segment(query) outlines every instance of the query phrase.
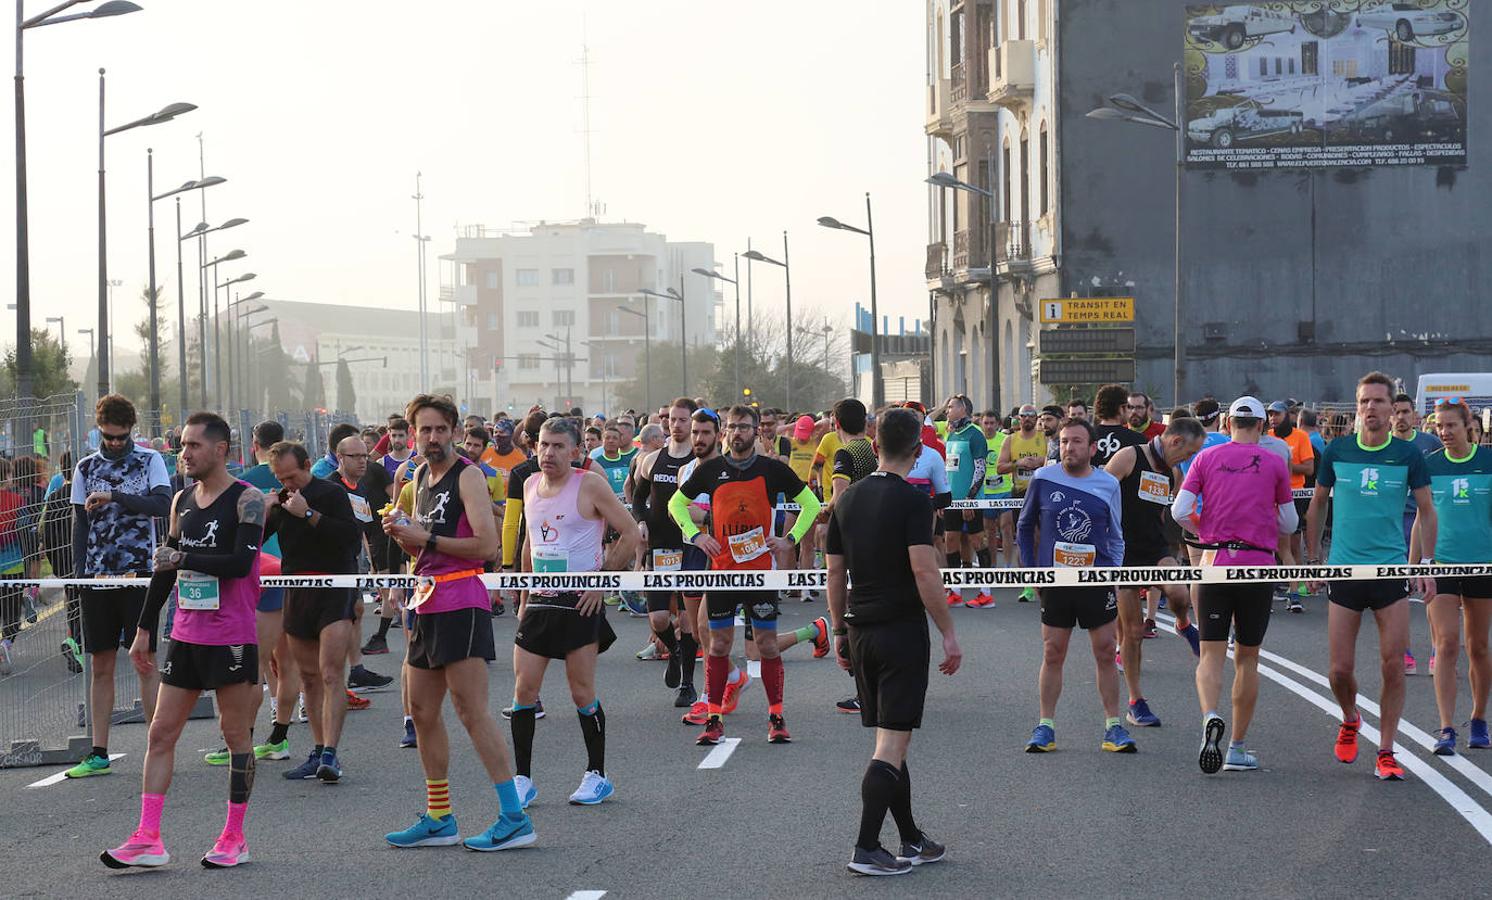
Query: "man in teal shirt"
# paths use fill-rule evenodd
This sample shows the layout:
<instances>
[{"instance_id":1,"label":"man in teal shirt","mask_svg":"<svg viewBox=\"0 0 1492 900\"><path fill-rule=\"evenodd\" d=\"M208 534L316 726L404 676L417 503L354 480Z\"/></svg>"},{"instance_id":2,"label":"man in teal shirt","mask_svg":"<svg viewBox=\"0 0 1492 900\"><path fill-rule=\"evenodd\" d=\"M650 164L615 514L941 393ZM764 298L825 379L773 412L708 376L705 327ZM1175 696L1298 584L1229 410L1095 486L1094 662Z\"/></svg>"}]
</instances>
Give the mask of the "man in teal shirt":
<instances>
[{"instance_id":1,"label":"man in teal shirt","mask_svg":"<svg viewBox=\"0 0 1492 900\"><path fill-rule=\"evenodd\" d=\"M988 444L979 426L972 421L973 403L966 395L959 394L950 398L946 406L948 427L945 442L945 468L952 496L955 501L978 499L984 488L984 477L987 464ZM971 534L979 528L979 511L974 509L957 510L950 508L944 512L946 562L948 568L958 568L963 560L974 562ZM947 599L950 606L962 605L969 599L960 592L950 591Z\"/></svg>"},{"instance_id":2,"label":"man in teal shirt","mask_svg":"<svg viewBox=\"0 0 1492 900\"><path fill-rule=\"evenodd\" d=\"M619 499L624 499L624 491L629 473L632 453L622 453L623 437L622 430L616 423L608 423L604 426L602 446L591 452L590 457L595 463L606 478L611 489Z\"/></svg>"}]
</instances>

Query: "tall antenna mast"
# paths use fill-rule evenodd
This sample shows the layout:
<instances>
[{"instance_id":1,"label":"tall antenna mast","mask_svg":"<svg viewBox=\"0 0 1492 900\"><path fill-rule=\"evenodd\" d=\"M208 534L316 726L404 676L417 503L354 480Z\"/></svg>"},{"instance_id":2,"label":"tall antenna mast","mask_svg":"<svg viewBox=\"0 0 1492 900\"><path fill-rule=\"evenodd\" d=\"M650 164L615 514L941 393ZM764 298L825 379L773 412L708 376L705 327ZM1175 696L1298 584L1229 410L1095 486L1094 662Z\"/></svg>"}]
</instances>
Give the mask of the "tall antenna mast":
<instances>
[{"instance_id":1,"label":"tall antenna mast","mask_svg":"<svg viewBox=\"0 0 1492 900\"><path fill-rule=\"evenodd\" d=\"M586 205L586 217L594 216L595 210L593 201L592 188L591 138L590 115L589 64L588 46L585 42L585 27L583 19L583 33L582 54L580 62L582 70L582 112L583 118L582 129L584 148L584 154Z\"/></svg>"}]
</instances>

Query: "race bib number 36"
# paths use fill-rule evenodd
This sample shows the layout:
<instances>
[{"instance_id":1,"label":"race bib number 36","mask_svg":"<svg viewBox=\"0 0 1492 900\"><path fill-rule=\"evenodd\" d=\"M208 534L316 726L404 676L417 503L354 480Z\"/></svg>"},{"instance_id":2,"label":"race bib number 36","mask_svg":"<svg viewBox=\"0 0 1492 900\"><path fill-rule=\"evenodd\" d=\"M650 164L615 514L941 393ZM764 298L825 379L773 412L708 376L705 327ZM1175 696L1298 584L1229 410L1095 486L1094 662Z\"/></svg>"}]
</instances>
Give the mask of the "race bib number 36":
<instances>
[{"instance_id":1,"label":"race bib number 36","mask_svg":"<svg viewBox=\"0 0 1492 900\"><path fill-rule=\"evenodd\" d=\"M762 528L758 526L743 533L728 536L728 544L731 555L736 563L746 563L762 556L768 551L764 532Z\"/></svg>"},{"instance_id":2,"label":"race bib number 36","mask_svg":"<svg viewBox=\"0 0 1492 900\"><path fill-rule=\"evenodd\" d=\"M1056 568L1084 568L1093 566L1096 559L1096 550L1094 545L1072 543L1056 542L1053 549L1053 563Z\"/></svg>"},{"instance_id":3,"label":"race bib number 36","mask_svg":"<svg viewBox=\"0 0 1492 900\"><path fill-rule=\"evenodd\" d=\"M219 609L220 603L219 582L217 576L183 570L178 573L177 587L178 591L177 601L179 609L201 611L213 611Z\"/></svg>"}]
</instances>

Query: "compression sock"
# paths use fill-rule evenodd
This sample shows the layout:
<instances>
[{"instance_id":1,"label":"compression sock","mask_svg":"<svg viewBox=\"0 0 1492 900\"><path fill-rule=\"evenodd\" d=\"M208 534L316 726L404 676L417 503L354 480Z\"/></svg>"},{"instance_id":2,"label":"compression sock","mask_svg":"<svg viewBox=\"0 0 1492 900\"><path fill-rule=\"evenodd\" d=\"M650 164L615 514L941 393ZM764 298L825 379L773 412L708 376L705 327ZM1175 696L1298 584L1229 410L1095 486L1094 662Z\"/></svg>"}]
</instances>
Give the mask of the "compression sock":
<instances>
[{"instance_id":1,"label":"compression sock","mask_svg":"<svg viewBox=\"0 0 1492 900\"><path fill-rule=\"evenodd\" d=\"M587 706L577 710L587 753L587 769L605 775L605 714L598 699Z\"/></svg>"},{"instance_id":2,"label":"compression sock","mask_svg":"<svg viewBox=\"0 0 1492 900\"><path fill-rule=\"evenodd\" d=\"M515 699L511 719L511 727L514 749L514 772L518 775L530 776L532 749L535 729L536 711L535 707L530 705L519 705Z\"/></svg>"},{"instance_id":3,"label":"compression sock","mask_svg":"<svg viewBox=\"0 0 1492 900\"><path fill-rule=\"evenodd\" d=\"M273 725L270 737L268 743L273 744L277 744L288 739L288 732L290 727L290 723L281 723L276 721Z\"/></svg>"},{"instance_id":4,"label":"compression sock","mask_svg":"<svg viewBox=\"0 0 1492 900\"><path fill-rule=\"evenodd\" d=\"M916 824L912 813L911 802L911 788L909 771L903 761L896 790L889 808L897 826L902 843L917 844L922 840L922 834Z\"/></svg>"},{"instance_id":5,"label":"compression sock","mask_svg":"<svg viewBox=\"0 0 1492 900\"><path fill-rule=\"evenodd\" d=\"M728 657L722 656L708 655L705 660L706 678L706 696L709 715L721 715L723 711L723 697L731 665Z\"/></svg>"},{"instance_id":6,"label":"compression sock","mask_svg":"<svg viewBox=\"0 0 1492 900\"><path fill-rule=\"evenodd\" d=\"M678 652L678 638L676 635L674 626L671 623L662 630L654 629L654 633L657 637L661 645L672 655Z\"/></svg>"},{"instance_id":7,"label":"compression sock","mask_svg":"<svg viewBox=\"0 0 1492 900\"><path fill-rule=\"evenodd\" d=\"M899 772L885 761L872 759L865 771L861 784L862 812L859 834L857 840L857 847L864 850L873 850L880 846L880 833L887 813L898 789Z\"/></svg>"},{"instance_id":8,"label":"compression sock","mask_svg":"<svg viewBox=\"0 0 1492 900\"><path fill-rule=\"evenodd\" d=\"M141 793L141 810L138 826L138 830L147 834L160 835L160 823L165 796L165 794Z\"/></svg>"},{"instance_id":9,"label":"compression sock","mask_svg":"<svg viewBox=\"0 0 1492 900\"><path fill-rule=\"evenodd\" d=\"M91 749L92 755L104 759L108 760L108 754L107 747L105 746L94 745Z\"/></svg>"},{"instance_id":10,"label":"compression sock","mask_svg":"<svg viewBox=\"0 0 1492 900\"><path fill-rule=\"evenodd\" d=\"M782 707L785 675L782 661L780 657L773 657L761 659L761 678L764 691L768 701L769 714L776 715L782 715Z\"/></svg>"},{"instance_id":11,"label":"compression sock","mask_svg":"<svg viewBox=\"0 0 1492 900\"><path fill-rule=\"evenodd\" d=\"M961 557L959 553L954 552L945 554L945 568L954 569L960 568L961 564Z\"/></svg>"},{"instance_id":12,"label":"compression sock","mask_svg":"<svg viewBox=\"0 0 1492 900\"><path fill-rule=\"evenodd\" d=\"M376 635L379 638L386 638L388 632L391 626L393 619L392 617L380 617L378 629Z\"/></svg>"},{"instance_id":13,"label":"compression sock","mask_svg":"<svg viewBox=\"0 0 1492 900\"><path fill-rule=\"evenodd\" d=\"M432 780L426 778L427 798L427 806L426 815L433 819L441 819L451 814L449 784L447 779Z\"/></svg>"},{"instance_id":14,"label":"compression sock","mask_svg":"<svg viewBox=\"0 0 1492 900\"><path fill-rule=\"evenodd\" d=\"M230 804L247 804L254 782L256 764L255 755L251 753L230 753L230 773L229 800Z\"/></svg>"},{"instance_id":15,"label":"compression sock","mask_svg":"<svg viewBox=\"0 0 1492 900\"><path fill-rule=\"evenodd\" d=\"M991 554L988 548L976 551L976 555L980 568L991 568Z\"/></svg>"},{"instance_id":16,"label":"compression sock","mask_svg":"<svg viewBox=\"0 0 1492 900\"><path fill-rule=\"evenodd\" d=\"M677 649L681 667L681 683L692 685L694 677L698 644L693 633L683 633L678 636Z\"/></svg>"},{"instance_id":17,"label":"compression sock","mask_svg":"<svg viewBox=\"0 0 1492 900\"><path fill-rule=\"evenodd\" d=\"M247 809L247 803L230 802L227 805L227 812L222 835L229 837L241 837L243 833L243 825Z\"/></svg>"},{"instance_id":18,"label":"compression sock","mask_svg":"<svg viewBox=\"0 0 1492 900\"><path fill-rule=\"evenodd\" d=\"M506 781L493 783L499 800L501 816L511 819L522 819L524 815L521 803L514 780L510 778Z\"/></svg>"}]
</instances>

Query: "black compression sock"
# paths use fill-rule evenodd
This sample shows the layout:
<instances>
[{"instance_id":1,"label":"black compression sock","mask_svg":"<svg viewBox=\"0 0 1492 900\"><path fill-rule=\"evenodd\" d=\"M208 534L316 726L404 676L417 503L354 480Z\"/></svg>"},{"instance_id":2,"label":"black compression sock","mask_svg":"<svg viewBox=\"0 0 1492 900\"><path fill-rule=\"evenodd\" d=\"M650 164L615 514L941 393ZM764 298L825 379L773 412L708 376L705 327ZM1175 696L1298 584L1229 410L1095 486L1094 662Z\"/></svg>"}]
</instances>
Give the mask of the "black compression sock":
<instances>
[{"instance_id":1,"label":"black compression sock","mask_svg":"<svg viewBox=\"0 0 1492 900\"><path fill-rule=\"evenodd\" d=\"M961 568L961 557L958 552L946 553L946 568L953 569Z\"/></svg>"},{"instance_id":2,"label":"black compression sock","mask_svg":"<svg viewBox=\"0 0 1492 900\"><path fill-rule=\"evenodd\" d=\"M860 849L872 850L880 846L880 834L888 809L894 801L900 778L899 772L884 761L872 759L864 773L861 786L862 802L862 815L857 845Z\"/></svg>"},{"instance_id":3,"label":"black compression sock","mask_svg":"<svg viewBox=\"0 0 1492 900\"><path fill-rule=\"evenodd\" d=\"M981 549L976 552L978 563L981 568L991 568L991 552L987 549Z\"/></svg>"},{"instance_id":4,"label":"black compression sock","mask_svg":"<svg viewBox=\"0 0 1492 900\"><path fill-rule=\"evenodd\" d=\"M253 752L239 754L235 753L230 755L230 776L229 803L247 803L252 789L255 771L255 757Z\"/></svg>"},{"instance_id":5,"label":"black compression sock","mask_svg":"<svg viewBox=\"0 0 1492 900\"><path fill-rule=\"evenodd\" d=\"M277 744L284 741L288 738L289 723L274 722L268 743L273 744Z\"/></svg>"},{"instance_id":6,"label":"black compression sock","mask_svg":"<svg viewBox=\"0 0 1492 900\"><path fill-rule=\"evenodd\" d=\"M598 700L591 704L589 712L577 710L588 758L587 769L604 775L605 755L605 714Z\"/></svg>"},{"instance_id":7,"label":"black compression sock","mask_svg":"<svg viewBox=\"0 0 1492 900\"><path fill-rule=\"evenodd\" d=\"M677 649L678 640L674 626L671 624L661 631L655 630L654 633L667 651L671 654L675 653Z\"/></svg>"},{"instance_id":8,"label":"black compression sock","mask_svg":"<svg viewBox=\"0 0 1492 900\"><path fill-rule=\"evenodd\" d=\"M679 656L681 671L681 683L692 685L696 664L696 652L699 646L692 632L679 635L677 642L677 652Z\"/></svg>"},{"instance_id":9,"label":"black compression sock","mask_svg":"<svg viewBox=\"0 0 1492 900\"><path fill-rule=\"evenodd\" d=\"M896 792L890 805L889 809L896 823L902 843L920 843L922 835L915 822L911 808L911 789L909 772L904 761L901 768Z\"/></svg>"},{"instance_id":10,"label":"black compression sock","mask_svg":"<svg viewBox=\"0 0 1492 900\"><path fill-rule=\"evenodd\" d=\"M378 630L375 636L385 639L393 621L392 617L380 617Z\"/></svg>"},{"instance_id":11,"label":"black compression sock","mask_svg":"<svg viewBox=\"0 0 1492 900\"><path fill-rule=\"evenodd\" d=\"M531 770L531 758L535 726L535 707L520 707L515 706L511 718L511 728L514 750L514 774L528 776Z\"/></svg>"}]
</instances>

